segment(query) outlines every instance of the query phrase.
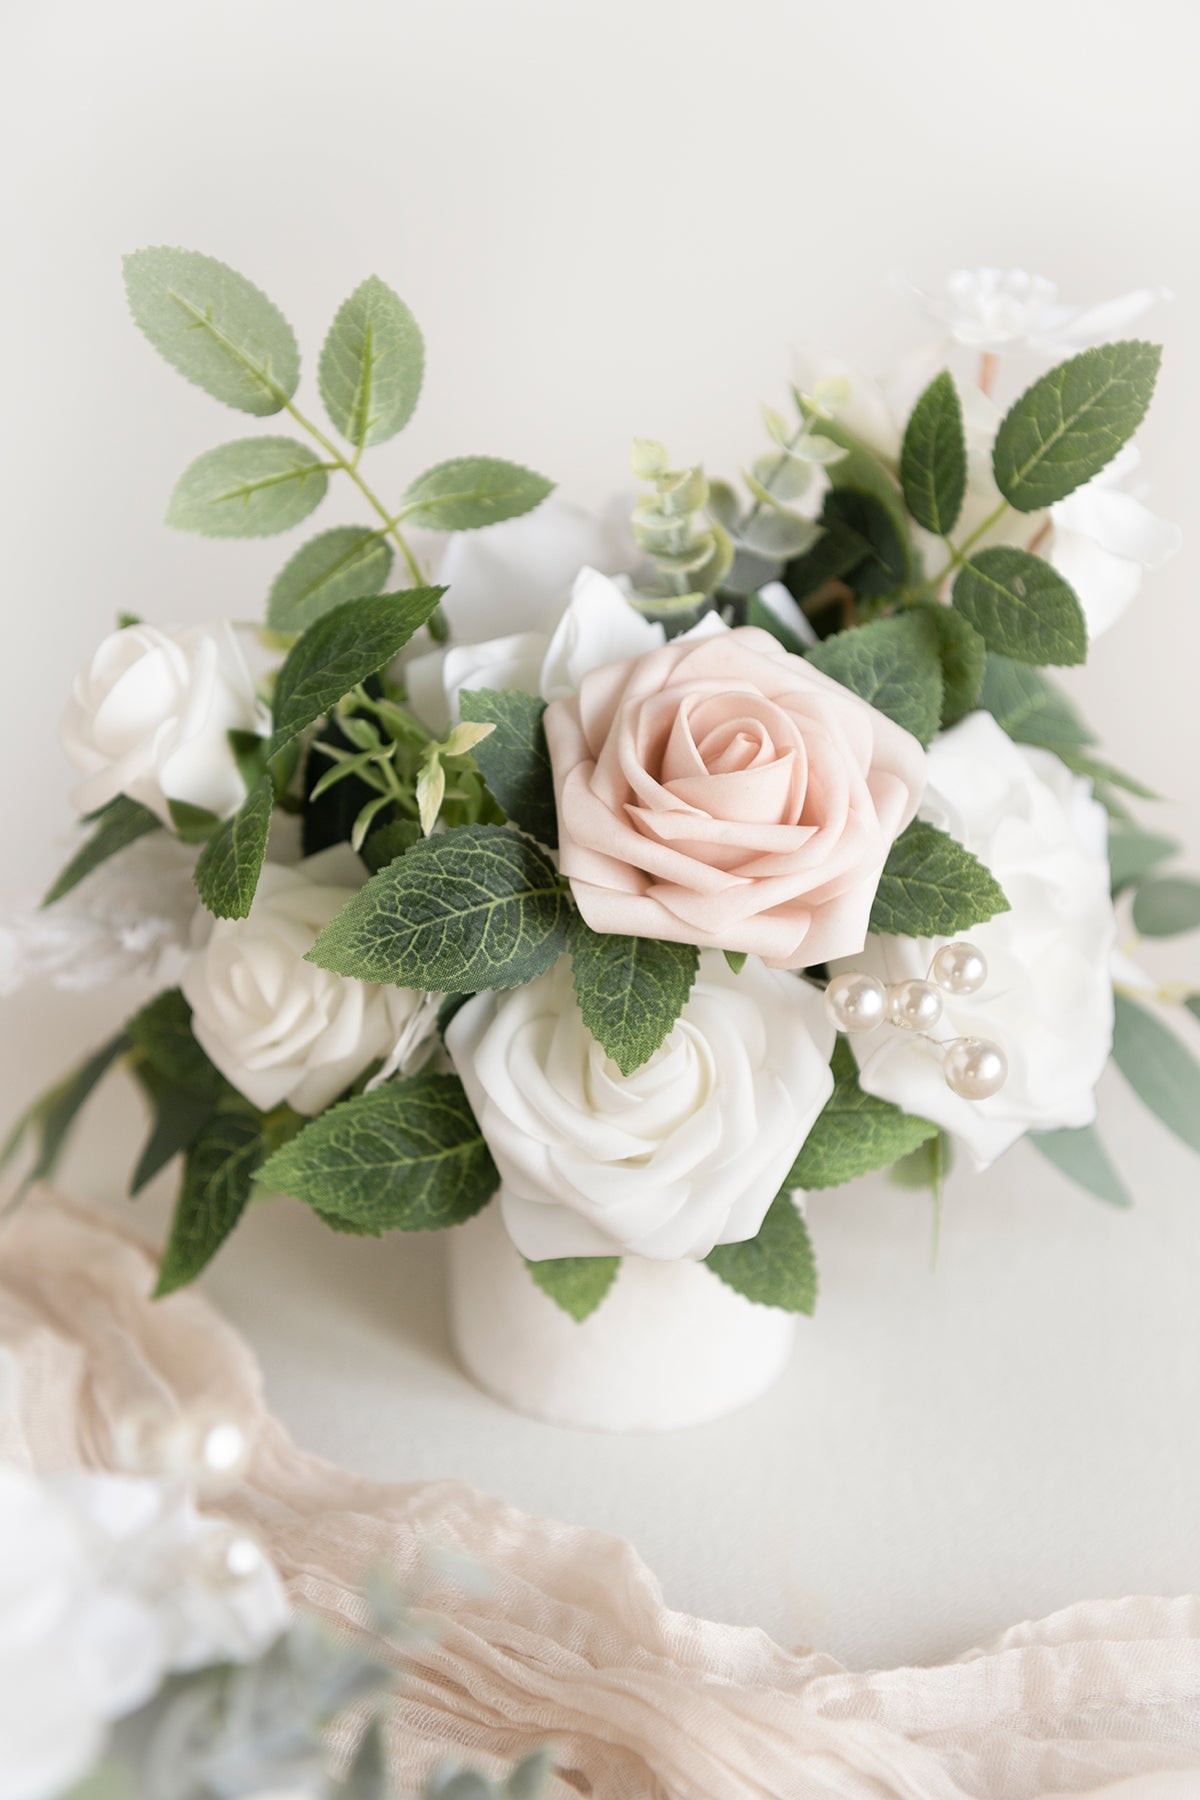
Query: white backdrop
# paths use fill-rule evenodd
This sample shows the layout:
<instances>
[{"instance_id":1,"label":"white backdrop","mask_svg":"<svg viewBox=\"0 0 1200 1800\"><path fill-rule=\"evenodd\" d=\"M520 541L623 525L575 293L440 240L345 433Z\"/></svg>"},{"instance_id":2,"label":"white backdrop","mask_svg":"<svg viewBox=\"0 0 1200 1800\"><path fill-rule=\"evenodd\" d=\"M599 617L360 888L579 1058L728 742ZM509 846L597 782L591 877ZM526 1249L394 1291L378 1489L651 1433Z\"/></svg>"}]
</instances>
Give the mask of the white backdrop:
<instances>
[{"instance_id":1,"label":"white backdrop","mask_svg":"<svg viewBox=\"0 0 1200 1800\"><path fill-rule=\"evenodd\" d=\"M141 243L176 242L220 255L264 285L294 320L311 375L323 330L346 291L374 269L407 297L427 333L430 372L415 424L377 457L385 493L436 457L478 449L529 461L587 502L622 484L634 431L725 473L759 446L758 402L781 395L793 342L872 361L918 341L919 323L886 286L893 270L934 286L954 264L1021 264L1056 278L1067 300L1096 301L1148 282L1177 293L1146 325L1167 344L1164 383L1145 441L1156 506L1190 529L1188 545L1072 681L1116 760L1174 797L1154 815L1200 854L1196 672L1200 659L1193 421L1199 412L1196 69L1200 16L1188 0L1011 0L1001 13L948 0L816 6L805 0L295 0L44 0L6 10L2 64L4 433L0 445L6 638L0 715L6 891L35 892L61 858L68 816L55 724L70 668L122 607L166 620L253 614L293 542L211 543L170 533L159 522L175 475L201 449L253 426L178 381L128 324L118 256ZM1095 1592L1197 1586L1196 1167L1110 1083L1112 1136L1140 1195L1133 1218L1104 1214L1030 1159L952 1191L943 1268L928 1277L924 1217L914 1200L870 1187L814 1206L828 1293L816 1382L800 1372L779 1401L712 1436L636 1448L511 1426L438 1365L437 1327L385 1329L387 1292L410 1296L436 1249L329 1247L288 1209L265 1210L214 1277L216 1291L261 1345L276 1401L313 1446L382 1473L466 1474L530 1506L622 1529L660 1569L675 1603L819 1641L861 1661L948 1652L1010 1619ZM6 1005L4 1114L104 1025L121 997L25 994ZM135 1113L122 1099L96 1117L68 1172L77 1190L106 1195ZM1196 941L1155 966L1200 980ZM743 1490L721 1498L721 1470L737 1465ZM315 1316L318 1281L331 1283L328 1320ZM413 1385L408 1412L391 1371L402 1365ZM322 521L356 514L335 496Z\"/></svg>"}]
</instances>

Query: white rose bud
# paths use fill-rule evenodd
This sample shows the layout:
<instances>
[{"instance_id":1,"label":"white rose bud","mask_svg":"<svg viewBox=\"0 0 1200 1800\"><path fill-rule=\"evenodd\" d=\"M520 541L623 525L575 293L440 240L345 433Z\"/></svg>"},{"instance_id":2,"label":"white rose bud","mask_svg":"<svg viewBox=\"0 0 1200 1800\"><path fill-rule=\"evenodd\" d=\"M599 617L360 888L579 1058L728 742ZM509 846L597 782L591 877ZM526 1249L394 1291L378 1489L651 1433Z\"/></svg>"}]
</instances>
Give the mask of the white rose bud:
<instances>
[{"instance_id":1,"label":"white rose bud","mask_svg":"<svg viewBox=\"0 0 1200 1800\"><path fill-rule=\"evenodd\" d=\"M375 1060L396 1067L398 1045L411 1057L434 1023L421 992L367 983L323 970L303 960L321 931L361 887L365 872L346 846L338 846L290 867L268 864L263 870L251 911L243 920L214 920L186 969L180 986L193 1010L192 1023L197 1040L221 1073L261 1112L285 1103L308 1116L322 1111Z\"/></svg>"},{"instance_id":2,"label":"white rose bud","mask_svg":"<svg viewBox=\"0 0 1200 1800\"><path fill-rule=\"evenodd\" d=\"M122 793L148 807L169 824L169 800L182 801L224 818L236 810L247 793L227 736L231 730L264 734L268 728L266 712L256 696L253 679L230 625L224 623L166 631L143 623L126 627L106 637L75 681L62 724L62 740L67 756L82 775L71 797L81 812L90 813Z\"/></svg>"},{"instance_id":3,"label":"white rose bud","mask_svg":"<svg viewBox=\"0 0 1200 1800\"><path fill-rule=\"evenodd\" d=\"M721 953L703 953L697 979L682 1015L660 1049L643 1066L624 1078L588 1031L574 998L569 957L526 987L477 995L460 1009L446 1030L446 1042L501 1176L503 1220L519 1252L532 1259L631 1253L657 1259L704 1258L715 1244L753 1239L834 1085L829 1065L834 1036L817 989L752 960L735 976Z\"/></svg>"}]
</instances>

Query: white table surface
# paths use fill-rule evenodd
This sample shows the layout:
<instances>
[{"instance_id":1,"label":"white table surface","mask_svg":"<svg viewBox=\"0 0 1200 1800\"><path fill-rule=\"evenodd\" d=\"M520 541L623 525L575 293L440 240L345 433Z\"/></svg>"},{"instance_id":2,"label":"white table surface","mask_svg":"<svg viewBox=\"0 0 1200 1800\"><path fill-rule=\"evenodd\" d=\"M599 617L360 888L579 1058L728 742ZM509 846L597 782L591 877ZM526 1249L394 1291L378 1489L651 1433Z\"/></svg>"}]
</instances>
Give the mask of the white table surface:
<instances>
[{"instance_id":1,"label":"white table surface","mask_svg":"<svg viewBox=\"0 0 1200 1800\"><path fill-rule=\"evenodd\" d=\"M463 1478L538 1514L599 1527L629 1538L661 1579L668 1604L712 1618L760 1625L787 1646L815 1645L858 1667L944 1659L1012 1624L1084 1598L1200 1590L1200 1164L1154 1124L1110 1072L1105 1084L1105 1138L1128 1171L1153 1166L1133 1212L1117 1213L1083 1196L1023 1145L982 1178L951 1178L937 1271L931 1272L929 1200L872 1179L809 1199L823 1293L782 1384L740 1416L658 1436L613 1436L552 1428L513 1415L479 1392L454 1368L447 1346L442 1292L444 1244L433 1236L360 1240L328 1232L301 1204L280 1201L252 1208L206 1278L207 1291L257 1350L270 1404L304 1446L365 1474L390 1479ZM61 1174L67 1191L115 1206L150 1234L162 1231L171 1192L166 1177L131 1210L119 1186L144 1124L136 1096L115 1083L94 1108ZM2 1069L6 1093L51 1069L66 1020L104 1011L102 997L26 996L7 1004Z\"/></svg>"}]
</instances>

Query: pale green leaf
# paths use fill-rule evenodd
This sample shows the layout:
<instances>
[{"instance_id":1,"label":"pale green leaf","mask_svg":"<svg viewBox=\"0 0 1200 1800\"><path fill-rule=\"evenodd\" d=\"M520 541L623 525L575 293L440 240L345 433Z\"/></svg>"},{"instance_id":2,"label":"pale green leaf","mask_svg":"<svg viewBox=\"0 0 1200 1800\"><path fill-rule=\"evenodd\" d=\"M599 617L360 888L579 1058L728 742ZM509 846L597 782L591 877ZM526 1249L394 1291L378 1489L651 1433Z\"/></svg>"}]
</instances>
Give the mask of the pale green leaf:
<instances>
[{"instance_id":1,"label":"pale green leaf","mask_svg":"<svg viewBox=\"0 0 1200 1800\"><path fill-rule=\"evenodd\" d=\"M1099 473L1138 429L1149 407L1161 359L1159 347L1140 341L1126 341L1089 348L1047 372L1018 398L999 427L992 456L997 488L1018 511L1031 512L1057 503Z\"/></svg>"},{"instance_id":2,"label":"pale green leaf","mask_svg":"<svg viewBox=\"0 0 1200 1800\"><path fill-rule=\"evenodd\" d=\"M279 411L297 388L301 361L293 330L279 310L254 284L215 258L184 249L152 246L126 255L123 265L126 294L134 321L162 356L186 378L223 403L261 417Z\"/></svg>"},{"instance_id":3,"label":"pale green leaf","mask_svg":"<svg viewBox=\"0 0 1200 1800\"><path fill-rule=\"evenodd\" d=\"M1194 1150L1200 1151L1200 1065L1187 1046L1150 1011L1119 992L1114 998L1115 1012L1113 1056L1123 1075L1147 1107L1156 1114L1167 1127Z\"/></svg>"},{"instance_id":4,"label":"pale green leaf","mask_svg":"<svg viewBox=\"0 0 1200 1800\"><path fill-rule=\"evenodd\" d=\"M943 370L922 393L909 419L904 436L900 467L901 483L908 508L916 522L928 531L946 537L959 517L967 482L967 460L961 403L951 374Z\"/></svg>"},{"instance_id":5,"label":"pale green leaf","mask_svg":"<svg viewBox=\"0 0 1200 1800\"><path fill-rule=\"evenodd\" d=\"M298 524L320 503L327 489L327 471L314 452L293 438L264 436L237 440L204 453L187 468L173 490L164 519L170 527L216 538L243 538L274 535Z\"/></svg>"},{"instance_id":6,"label":"pale green leaf","mask_svg":"<svg viewBox=\"0 0 1200 1800\"><path fill-rule=\"evenodd\" d=\"M534 844L507 828L473 824L424 839L371 879L318 938L307 960L355 978L447 993L525 985L550 967L565 950L569 902L555 867Z\"/></svg>"},{"instance_id":7,"label":"pale green leaf","mask_svg":"<svg viewBox=\"0 0 1200 1800\"><path fill-rule=\"evenodd\" d=\"M1078 750L1094 740L1067 697L1034 667L1002 656L988 655L980 699L981 706L991 714L1014 741L1049 749L1061 754L1065 751Z\"/></svg>"},{"instance_id":8,"label":"pale green leaf","mask_svg":"<svg viewBox=\"0 0 1200 1800\"><path fill-rule=\"evenodd\" d=\"M529 512L548 496L554 484L523 466L489 457L459 457L437 464L416 479L401 498L401 516L415 526L444 531L474 529Z\"/></svg>"},{"instance_id":9,"label":"pale green leaf","mask_svg":"<svg viewBox=\"0 0 1200 1800\"><path fill-rule=\"evenodd\" d=\"M1139 889L1133 901L1133 922L1138 932L1147 937L1170 937L1200 928L1200 883L1181 877L1164 877L1145 882Z\"/></svg>"},{"instance_id":10,"label":"pale green leaf","mask_svg":"<svg viewBox=\"0 0 1200 1800\"><path fill-rule=\"evenodd\" d=\"M424 344L418 324L406 303L378 277L371 276L360 284L338 310L320 354L318 377L322 400L335 427L356 449L390 440L406 425L416 406L424 375Z\"/></svg>"},{"instance_id":11,"label":"pale green leaf","mask_svg":"<svg viewBox=\"0 0 1200 1800\"><path fill-rule=\"evenodd\" d=\"M1068 583L1044 560L1016 547L997 545L974 553L959 571L952 590L953 605L979 633L990 651L1034 665L1080 663L1086 659L1088 644L1086 622L1078 598Z\"/></svg>"},{"instance_id":12,"label":"pale green leaf","mask_svg":"<svg viewBox=\"0 0 1200 1800\"><path fill-rule=\"evenodd\" d=\"M721 1280L753 1302L792 1312L813 1314L817 1295L817 1271L809 1235L800 1211L788 1193L782 1192L774 1199L754 1240L717 1246L704 1261Z\"/></svg>"},{"instance_id":13,"label":"pale green leaf","mask_svg":"<svg viewBox=\"0 0 1200 1800\"><path fill-rule=\"evenodd\" d=\"M922 938L950 937L1011 908L1001 889L987 868L959 842L926 822L915 819L894 843L885 865L871 914L869 928L872 933Z\"/></svg>"},{"instance_id":14,"label":"pale green leaf","mask_svg":"<svg viewBox=\"0 0 1200 1800\"><path fill-rule=\"evenodd\" d=\"M859 1084L857 1063L847 1043L839 1037L833 1053L834 1090L797 1155L784 1187L811 1190L831 1187L889 1165L912 1152L937 1132L937 1125L903 1112L898 1106L865 1093Z\"/></svg>"},{"instance_id":15,"label":"pale green leaf","mask_svg":"<svg viewBox=\"0 0 1200 1800\"><path fill-rule=\"evenodd\" d=\"M161 828L161 820L146 807L122 794L118 796L95 817L95 829L57 877L41 902L42 907L48 907L62 898L111 857L149 833Z\"/></svg>"},{"instance_id":16,"label":"pale green leaf","mask_svg":"<svg viewBox=\"0 0 1200 1800\"><path fill-rule=\"evenodd\" d=\"M837 633L807 652L809 663L894 720L923 744L928 744L939 727L943 698L939 636L924 613L912 612Z\"/></svg>"},{"instance_id":17,"label":"pale green leaf","mask_svg":"<svg viewBox=\"0 0 1200 1800\"><path fill-rule=\"evenodd\" d=\"M1092 1126L1028 1134L1028 1142L1059 1170L1094 1196L1115 1207L1128 1208L1133 1204L1131 1195Z\"/></svg>"},{"instance_id":18,"label":"pale green leaf","mask_svg":"<svg viewBox=\"0 0 1200 1800\"><path fill-rule=\"evenodd\" d=\"M561 1308L577 1321L581 1321L595 1311L612 1287L620 1267L620 1257L595 1256L525 1261L533 1281Z\"/></svg>"},{"instance_id":19,"label":"pale green leaf","mask_svg":"<svg viewBox=\"0 0 1200 1800\"><path fill-rule=\"evenodd\" d=\"M128 1036L123 1030L91 1055L76 1069L32 1104L18 1120L0 1150L0 1169L6 1168L29 1137L34 1141L34 1159L21 1185L22 1190L36 1182L50 1178L57 1166L78 1113L111 1065L132 1046Z\"/></svg>"},{"instance_id":20,"label":"pale green leaf","mask_svg":"<svg viewBox=\"0 0 1200 1800\"><path fill-rule=\"evenodd\" d=\"M631 1074L658 1050L675 1025L687 1001L698 970L699 956L695 946L592 931L578 914L572 915L568 929L568 947L572 961L574 990L585 1025L625 1077Z\"/></svg>"},{"instance_id":21,"label":"pale green leaf","mask_svg":"<svg viewBox=\"0 0 1200 1800\"><path fill-rule=\"evenodd\" d=\"M462 719L496 727L474 747L474 757L488 787L509 820L544 844L557 848L558 835L552 771L543 726L545 701L518 690L464 689L459 696Z\"/></svg>"},{"instance_id":22,"label":"pale green leaf","mask_svg":"<svg viewBox=\"0 0 1200 1800\"><path fill-rule=\"evenodd\" d=\"M273 583L267 600L267 625L278 632L299 632L332 608L348 600L378 593L384 587L392 564L392 550L382 535L369 528L348 526L331 528L306 542L285 565Z\"/></svg>"},{"instance_id":23,"label":"pale green leaf","mask_svg":"<svg viewBox=\"0 0 1200 1800\"><path fill-rule=\"evenodd\" d=\"M258 1177L263 1185L315 1206L321 1213L370 1231L436 1229L461 1223L484 1207L499 1183L496 1168L456 1075L423 1073L404 1080L392 1080L330 1108L310 1122L266 1162Z\"/></svg>"},{"instance_id":24,"label":"pale green leaf","mask_svg":"<svg viewBox=\"0 0 1200 1800\"><path fill-rule=\"evenodd\" d=\"M269 775L264 775L252 788L240 808L217 829L203 849L195 867L195 884L205 907L218 918L241 919L249 914L265 857L274 803L274 787Z\"/></svg>"},{"instance_id":25,"label":"pale green leaf","mask_svg":"<svg viewBox=\"0 0 1200 1800\"><path fill-rule=\"evenodd\" d=\"M1109 832L1108 850L1114 896L1139 883L1156 867L1179 851L1180 843L1168 837L1146 832L1134 825L1113 825Z\"/></svg>"}]
</instances>

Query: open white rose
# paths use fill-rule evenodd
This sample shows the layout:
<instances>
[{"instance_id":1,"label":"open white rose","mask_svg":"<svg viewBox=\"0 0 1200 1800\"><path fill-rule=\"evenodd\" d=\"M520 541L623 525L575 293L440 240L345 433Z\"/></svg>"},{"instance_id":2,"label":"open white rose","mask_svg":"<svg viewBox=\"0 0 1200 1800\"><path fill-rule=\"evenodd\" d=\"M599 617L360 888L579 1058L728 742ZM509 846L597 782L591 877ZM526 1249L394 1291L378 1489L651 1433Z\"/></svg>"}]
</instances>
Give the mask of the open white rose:
<instances>
[{"instance_id":1,"label":"open white rose","mask_svg":"<svg viewBox=\"0 0 1200 1800\"><path fill-rule=\"evenodd\" d=\"M658 1259L703 1258L715 1245L753 1238L833 1086L829 1063L834 1038L818 991L795 976L768 969L752 958L736 976L720 953L707 952L683 1015L653 1058L624 1078L586 1028L574 998L569 957L525 988L479 994L460 1009L446 1031L449 1050L501 1175L503 1220L519 1252L532 1259L630 1253Z\"/></svg>"},{"instance_id":2,"label":"open white rose","mask_svg":"<svg viewBox=\"0 0 1200 1800\"><path fill-rule=\"evenodd\" d=\"M146 806L169 824L169 799L188 803L224 818L239 807L247 792L229 743L229 731L265 734L269 721L232 628L225 622L210 626L163 630L146 624L130 625L106 637L75 681L61 727L65 752L81 775L71 797L81 813L92 812L122 793Z\"/></svg>"},{"instance_id":3,"label":"open white rose","mask_svg":"<svg viewBox=\"0 0 1200 1800\"><path fill-rule=\"evenodd\" d=\"M1106 816L1086 780L1074 775L1050 752L1014 744L989 714L975 713L934 741L927 754L928 782L920 816L956 837L991 869L1011 904L1011 910L963 934L987 956L989 975L983 987L971 997L945 997L943 1017L934 1037L979 1036L998 1042L1008 1059L1008 1078L998 1094L984 1101L965 1100L947 1088L937 1056L920 1038L890 1025L850 1039L866 1091L941 1125L966 1147L978 1168L986 1167L1026 1131L1083 1126L1095 1117L1094 1089L1111 1051L1113 1018L1110 958L1117 931L1109 887ZM836 967L872 972L888 983L926 975L941 941L871 936L863 952Z\"/></svg>"},{"instance_id":4,"label":"open white rose","mask_svg":"<svg viewBox=\"0 0 1200 1800\"><path fill-rule=\"evenodd\" d=\"M1060 303L1055 282L1019 269L980 268L956 270L948 277L942 294L928 294L915 287L911 289L933 318L943 324L958 343L980 351L1037 350L1065 354L1124 334L1130 325L1159 299L1168 297L1163 289L1143 288L1088 308Z\"/></svg>"},{"instance_id":5,"label":"open white rose","mask_svg":"<svg viewBox=\"0 0 1200 1800\"><path fill-rule=\"evenodd\" d=\"M367 983L325 971L303 960L319 934L364 882L365 870L347 846L336 846L290 867L265 865L249 916L240 920L199 921L206 938L190 959L180 985L193 1010L192 1025L198 1041L221 1073L262 1112L284 1102L303 1115L319 1113L376 1059L397 1066L397 1048L411 1056L433 1027L423 993Z\"/></svg>"}]
</instances>

